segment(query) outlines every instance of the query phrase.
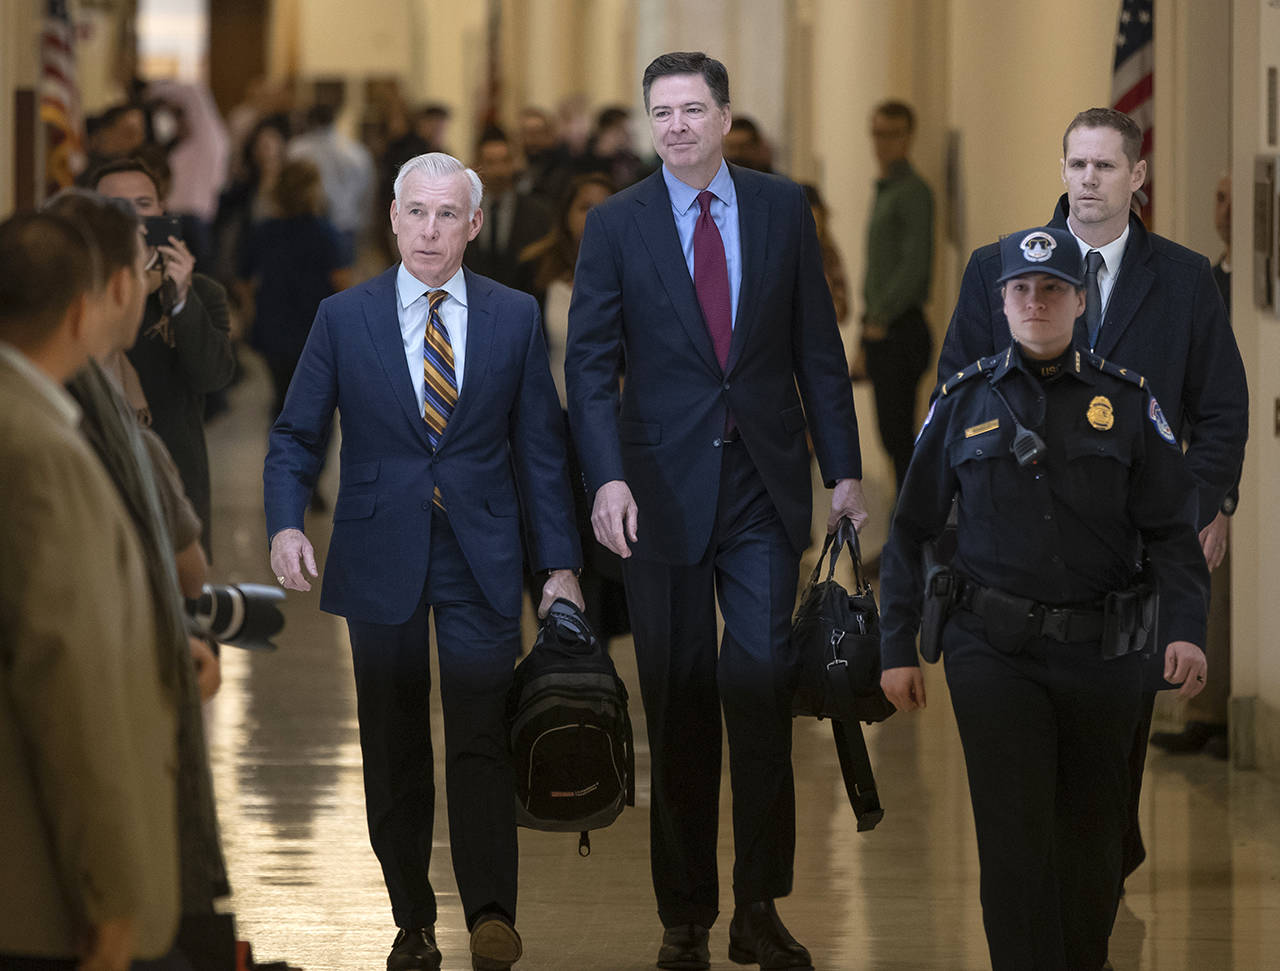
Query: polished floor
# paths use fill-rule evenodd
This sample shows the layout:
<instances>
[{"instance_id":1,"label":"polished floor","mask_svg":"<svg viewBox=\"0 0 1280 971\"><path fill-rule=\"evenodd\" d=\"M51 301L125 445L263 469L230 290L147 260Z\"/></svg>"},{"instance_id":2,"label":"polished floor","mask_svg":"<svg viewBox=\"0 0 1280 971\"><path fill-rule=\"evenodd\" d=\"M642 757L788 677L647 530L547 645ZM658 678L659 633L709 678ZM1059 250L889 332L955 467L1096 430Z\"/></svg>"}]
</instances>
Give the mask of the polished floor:
<instances>
[{"instance_id":1,"label":"polished floor","mask_svg":"<svg viewBox=\"0 0 1280 971\"><path fill-rule=\"evenodd\" d=\"M367 842L350 655L344 622L321 612L314 593L289 595L287 628L274 654L225 649L222 690L208 707L211 752L240 935L251 940L259 959L285 959L310 971L381 971L394 932L380 872ZM795 935L810 947L819 970L965 971L988 966L978 900L978 866L962 756L940 669L929 669L927 710L867 729L886 818L876 831L859 835L842 789L828 726L810 719L795 723L798 834L795 891L779 908ZM1130 881L1113 937L1112 962L1119 971L1208 971L1280 969L1280 784L1209 758L1151 755L1142 812L1149 859ZM632 713L639 744L637 807L592 837L593 855L579 859L574 836L521 831L520 928L527 945L521 971L640 971L652 967L660 932L649 883L647 762L642 709L635 703ZM263 372L251 360L247 379L232 393L232 409L208 428L214 481L215 577L223 581L270 582L261 505L261 463L265 448L267 394ZM437 818L432 877L441 899L438 933L446 971L471 967L451 870L442 797ZM712 931L712 969L736 968L726 957L728 913ZM618 641L612 653L635 699L638 693L630 642ZM726 773L721 854L722 875L731 870ZM314 517L308 530L321 553L328 536L327 517ZM330 463L322 486L331 501L336 491L336 463ZM436 736L440 737L439 706L433 701ZM725 886L721 906L733 905Z\"/></svg>"}]
</instances>

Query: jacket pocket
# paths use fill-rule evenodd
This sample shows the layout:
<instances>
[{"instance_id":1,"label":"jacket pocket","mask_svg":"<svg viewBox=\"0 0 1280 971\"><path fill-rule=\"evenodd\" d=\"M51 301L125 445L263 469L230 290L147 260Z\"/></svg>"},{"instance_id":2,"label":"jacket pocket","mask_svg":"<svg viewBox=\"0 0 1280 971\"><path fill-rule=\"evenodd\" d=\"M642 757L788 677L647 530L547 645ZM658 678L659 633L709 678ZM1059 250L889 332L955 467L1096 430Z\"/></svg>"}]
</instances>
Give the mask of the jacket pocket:
<instances>
[{"instance_id":1,"label":"jacket pocket","mask_svg":"<svg viewBox=\"0 0 1280 971\"><path fill-rule=\"evenodd\" d=\"M799 404L783 409L779 414L786 432L794 434L804 430L806 423L803 407Z\"/></svg>"},{"instance_id":2,"label":"jacket pocket","mask_svg":"<svg viewBox=\"0 0 1280 971\"><path fill-rule=\"evenodd\" d=\"M376 504L376 496L372 494L359 494L361 495L348 496L340 495L335 505L333 517L334 521L366 519L373 515Z\"/></svg>"},{"instance_id":3,"label":"jacket pocket","mask_svg":"<svg viewBox=\"0 0 1280 971\"><path fill-rule=\"evenodd\" d=\"M659 444L661 440L661 425L656 423L619 419L618 424L618 430L620 441L630 444L653 445Z\"/></svg>"},{"instance_id":4,"label":"jacket pocket","mask_svg":"<svg viewBox=\"0 0 1280 971\"><path fill-rule=\"evenodd\" d=\"M486 499L486 507L491 514L498 517L514 517L518 515L518 503L515 495L509 491L490 494Z\"/></svg>"}]
</instances>

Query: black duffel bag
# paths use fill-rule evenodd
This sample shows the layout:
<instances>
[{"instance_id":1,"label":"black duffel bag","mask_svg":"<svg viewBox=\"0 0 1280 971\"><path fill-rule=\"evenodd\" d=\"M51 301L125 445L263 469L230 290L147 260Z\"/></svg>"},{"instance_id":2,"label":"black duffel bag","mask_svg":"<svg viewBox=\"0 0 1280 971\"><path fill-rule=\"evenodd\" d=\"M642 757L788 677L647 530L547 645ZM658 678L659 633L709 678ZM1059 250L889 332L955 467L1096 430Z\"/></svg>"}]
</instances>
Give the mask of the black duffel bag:
<instances>
[{"instance_id":1,"label":"black duffel bag","mask_svg":"<svg viewBox=\"0 0 1280 971\"><path fill-rule=\"evenodd\" d=\"M838 755L850 802L857 816L859 830L873 829L883 816L860 723L882 721L897 711L881 689L880 634L878 611L870 584L863 577L857 532L848 519L841 519L834 534L829 534L796 611L791 634L791 648L796 668L796 686L793 698L793 715L831 719ZM856 584L852 595L833 577L840 552L849 549ZM825 560L827 564L826 580L819 580Z\"/></svg>"}]
</instances>

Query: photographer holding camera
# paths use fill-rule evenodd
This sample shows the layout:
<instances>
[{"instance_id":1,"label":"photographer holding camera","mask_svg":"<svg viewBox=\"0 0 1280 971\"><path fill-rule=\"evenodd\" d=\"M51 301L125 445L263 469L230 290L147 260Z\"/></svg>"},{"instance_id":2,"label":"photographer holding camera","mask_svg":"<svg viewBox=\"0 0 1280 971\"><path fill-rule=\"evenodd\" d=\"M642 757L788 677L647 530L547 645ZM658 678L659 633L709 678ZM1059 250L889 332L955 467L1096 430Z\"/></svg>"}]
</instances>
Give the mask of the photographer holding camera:
<instances>
[{"instance_id":1,"label":"photographer holding camera","mask_svg":"<svg viewBox=\"0 0 1280 971\"><path fill-rule=\"evenodd\" d=\"M166 180L144 162L135 158L109 162L93 174L88 182L98 193L128 202L146 226L148 280L151 288L137 332L126 353L139 378L146 405L141 418L162 438L178 469L186 492L202 522L202 544L210 553L210 479L203 423L205 395L228 385L234 376L235 362L231 343L226 292L216 281L195 271L195 259L181 238L177 220L167 217L161 202Z\"/></svg>"}]
</instances>

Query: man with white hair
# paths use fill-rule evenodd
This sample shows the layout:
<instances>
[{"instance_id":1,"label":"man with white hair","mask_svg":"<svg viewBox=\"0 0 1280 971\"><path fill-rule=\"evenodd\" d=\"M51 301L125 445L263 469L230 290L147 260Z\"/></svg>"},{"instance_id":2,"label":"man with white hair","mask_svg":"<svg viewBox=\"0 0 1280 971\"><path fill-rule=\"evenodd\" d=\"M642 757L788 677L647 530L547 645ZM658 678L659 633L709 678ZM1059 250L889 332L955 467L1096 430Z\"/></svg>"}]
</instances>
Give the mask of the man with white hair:
<instances>
[{"instance_id":1,"label":"man with white hair","mask_svg":"<svg viewBox=\"0 0 1280 971\"><path fill-rule=\"evenodd\" d=\"M382 866L398 930L387 971L441 968L435 940L436 901L428 876L435 799L429 709L428 614L434 614L446 745L446 785L452 858L476 971L506 971L523 949L515 929L517 854L514 781L504 729L505 700L520 645L523 533L531 569L548 573L540 614L559 596L584 606L576 578L581 559L566 465L562 418L534 299L462 268L465 246L480 232L482 183L476 174L448 155L433 152L408 160L398 172L390 216L402 261L381 275L322 302L272 435L263 478L272 569L282 586L306 591L317 574L315 553L303 530L303 516L326 450L335 406L342 415L341 475L320 609L346 617L353 651L368 821L373 848Z\"/></svg>"}]
</instances>

